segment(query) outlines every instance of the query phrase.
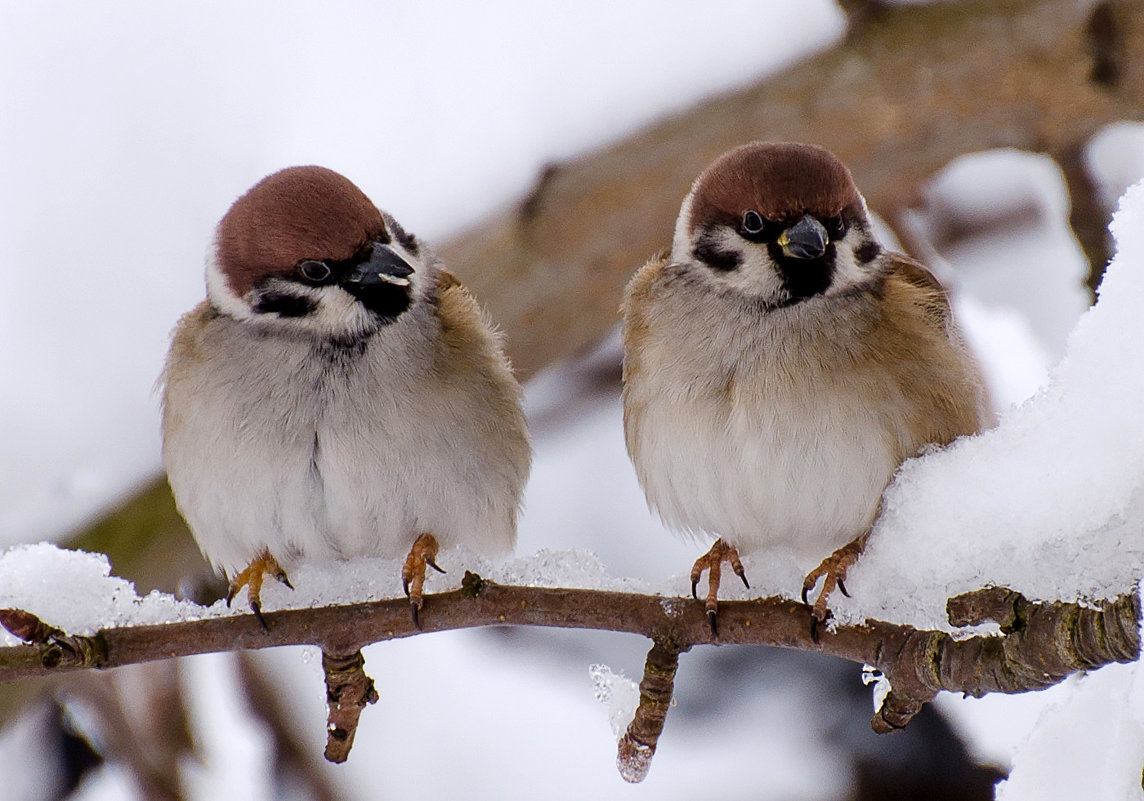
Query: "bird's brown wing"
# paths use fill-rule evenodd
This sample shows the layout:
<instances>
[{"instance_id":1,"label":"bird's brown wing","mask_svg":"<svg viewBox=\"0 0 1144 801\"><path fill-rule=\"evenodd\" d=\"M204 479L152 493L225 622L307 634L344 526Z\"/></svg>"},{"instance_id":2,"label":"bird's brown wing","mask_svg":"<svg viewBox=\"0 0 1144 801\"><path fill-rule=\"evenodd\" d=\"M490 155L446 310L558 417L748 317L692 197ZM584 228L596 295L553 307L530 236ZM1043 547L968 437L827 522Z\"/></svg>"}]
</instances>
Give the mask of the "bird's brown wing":
<instances>
[{"instance_id":1,"label":"bird's brown wing","mask_svg":"<svg viewBox=\"0 0 1144 801\"><path fill-rule=\"evenodd\" d=\"M442 325L440 346L443 350L441 356L456 360L450 364L451 370L478 371L489 369L508 369L505 359L501 352L501 337L495 330L472 295L451 272L441 269L437 283L436 311Z\"/></svg>"},{"instance_id":2,"label":"bird's brown wing","mask_svg":"<svg viewBox=\"0 0 1144 801\"><path fill-rule=\"evenodd\" d=\"M931 330L946 340L959 360L961 370L948 373L959 375L972 396L974 413L972 423L968 414L955 434L973 433L993 425L995 420L992 404L980 368L968 347L954 317L947 293L936 277L922 264L904 255L892 253L889 278L895 279L898 286L908 289L905 300L920 311L920 317ZM951 388L950 398L957 394Z\"/></svg>"},{"instance_id":3,"label":"bird's brown wing","mask_svg":"<svg viewBox=\"0 0 1144 801\"><path fill-rule=\"evenodd\" d=\"M521 390L502 347L502 338L465 286L451 272L441 269L437 285L437 315L441 322L441 334L438 344L438 370L455 381L469 383L472 395L479 398L498 421L508 421L523 431L524 425L520 404ZM527 448L527 443L522 435L523 448ZM527 454L521 459L527 465Z\"/></svg>"},{"instance_id":4,"label":"bird's brown wing","mask_svg":"<svg viewBox=\"0 0 1144 801\"><path fill-rule=\"evenodd\" d=\"M949 333L952 329L953 321L952 311L946 291L942 285L929 269L919 262L907 256L891 252L891 262L890 273L896 276L915 289L914 302L919 305L929 320Z\"/></svg>"},{"instance_id":5,"label":"bird's brown wing","mask_svg":"<svg viewBox=\"0 0 1144 801\"><path fill-rule=\"evenodd\" d=\"M620 311L624 324L625 341L630 336L641 337L646 333L643 318L643 310L647 303L652 288L660 274L669 262L669 252L664 250L649 259L634 275L627 286Z\"/></svg>"},{"instance_id":6,"label":"bird's brown wing","mask_svg":"<svg viewBox=\"0 0 1144 801\"><path fill-rule=\"evenodd\" d=\"M646 315L655 283L669 262L669 255L667 251L662 251L651 258L638 270L628 284L620 310L622 321L622 334L625 352L623 369L624 381L627 382L632 374L640 369L640 352L649 335L649 327Z\"/></svg>"},{"instance_id":7,"label":"bird's brown wing","mask_svg":"<svg viewBox=\"0 0 1144 801\"><path fill-rule=\"evenodd\" d=\"M457 278L449 271L445 269L441 269L439 274L438 283L438 290L442 291L456 287L461 287L463 286Z\"/></svg>"}]
</instances>

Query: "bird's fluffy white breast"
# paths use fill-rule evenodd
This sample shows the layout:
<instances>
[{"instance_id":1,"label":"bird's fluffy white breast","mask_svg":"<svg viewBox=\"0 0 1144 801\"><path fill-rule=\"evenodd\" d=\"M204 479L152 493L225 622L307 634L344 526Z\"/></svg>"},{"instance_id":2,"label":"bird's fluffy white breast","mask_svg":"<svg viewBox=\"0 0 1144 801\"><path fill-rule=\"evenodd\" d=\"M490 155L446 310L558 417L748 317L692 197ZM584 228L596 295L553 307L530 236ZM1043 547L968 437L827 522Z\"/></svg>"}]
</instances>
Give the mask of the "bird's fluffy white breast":
<instances>
[{"instance_id":1,"label":"bird's fluffy white breast","mask_svg":"<svg viewBox=\"0 0 1144 801\"><path fill-rule=\"evenodd\" d=\"M366 555L394 558L404 555L419 532L432 532L444 547L463 541L479 550L498 551L512 547L520 486L503 468L507 458L488 421L470 419L480 413L479 388L428 379L433 365L432 317L423 305L369 339L360 352L326 345L326 352L314 351L314 338L269 335L222 315L211 318L199 338L200 359L183 359L177 369L167 366L164 460L175 496L207 558L231 574L244 566L265 546L286 566L300 559L322 561Z\"/></svg>"},{"instance_id":2,"label":"bird's fluffy white breast","mask_svg":"<svg viewBox=\"0 0 1144 801\"><path fill-rule=\"evenodd\" d=\"M782 544L817 560L862 533L874 518L882 491L897 467L892 438L858 398L845 392L846 357L823 339L835 335L822 325L823 312L810 308L821 299L765 314L749 313L732 301L680 291L653 294L653 302L635 310L647 327L625 385L626 435L629 450L651 507L674 529L718 535L745 552Z\"/></svg>"}]
</instances>

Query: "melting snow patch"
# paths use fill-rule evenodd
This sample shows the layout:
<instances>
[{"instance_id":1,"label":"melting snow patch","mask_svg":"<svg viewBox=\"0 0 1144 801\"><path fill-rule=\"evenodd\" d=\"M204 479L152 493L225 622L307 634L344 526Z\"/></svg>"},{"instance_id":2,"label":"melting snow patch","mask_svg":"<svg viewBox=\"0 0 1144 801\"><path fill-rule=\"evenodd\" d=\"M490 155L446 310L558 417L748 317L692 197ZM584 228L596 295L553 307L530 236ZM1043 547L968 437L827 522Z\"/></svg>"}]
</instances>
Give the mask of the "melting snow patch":
<instances>
[{"instance_id":1,"label":"melting snow patch","mask_svg":"<svg viewBox=\"0 0 1144 801\"><path fill-rule=\"evenodd\" d=\"M639 700L639 689L636 683L622 674L615 672L608 666L601 664L594 664L589 667L589 674L595 684L595 698L605 706L614 736L618 740L624 735L630 722L634 717Z\"/></svg>"}]
</instances>

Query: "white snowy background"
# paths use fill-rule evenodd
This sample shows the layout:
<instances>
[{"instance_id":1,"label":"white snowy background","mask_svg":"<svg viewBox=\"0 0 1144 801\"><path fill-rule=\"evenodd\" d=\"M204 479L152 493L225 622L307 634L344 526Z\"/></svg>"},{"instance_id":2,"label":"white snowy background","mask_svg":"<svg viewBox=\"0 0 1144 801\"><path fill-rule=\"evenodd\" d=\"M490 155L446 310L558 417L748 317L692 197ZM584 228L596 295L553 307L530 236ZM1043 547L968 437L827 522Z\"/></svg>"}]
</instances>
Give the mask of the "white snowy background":
<instances>
[{"instance_id":1,"label":"white snowy background","mask_svg":"<svg viewBox=\"0 0 1144 801\"><path fill-rule=\"evenodd\" d=\"M115 503L159 471L158 408L153 388L174 320L202 296L202 257L212 227L233 199L262 176L287 164L319 163L341 171L420 236L439 242L527 191L543 163L576 156L718 91L734 88L838 40L845 24L827 0L804 0L797 15L784 2L628 3L358 3L26 4L8 1L0 29L0 300L0 546L56 539ZM1096 308L1087 314L1083 259L1065 224L1067 200L1059 170L1044 157L997 151L958 160L932 186L929 208L973 222L994 209L1030 206L1023 224L963 243L937 265L990 378L1002 420L998 430L909 464L887 498L889 512L835 610L842 620L871 616L939 627L946 595L995 581L1039 598L1093 599L1121 593L1140 575L1144 550L1144 320L1144 189L1128 193L1115 230L1122 249ZM365 655L382 700L365 712L350 762L329 772L348 797L705 798L815 799L844 797L855 768L817 720L839 715L830 696L780 659L759 686L730 681L725 664L694 653L683 658L679 698L646 783L629 787L616 774L609 717L624 700L625 682L604 683L613 705L597 705L588 666L599 662L638 680L647 644L638 638L568 633L541 649L535 632L457 632L374 646ZM698 551L668 535L648 513L623 450L613 339L582 359L542 372L526 388L536 452L516 561L481 571L506 579L686 593L685 572ZM939 700L978 758L1014 771L998 793L1005 801L1139 798L1144 744L1144 682L1135 666L1115 666L1036 695ZM131 587L106 577L100 560L19 545L0 559L0 605L20 605L69 628L203 613L166 597L135 604ZM271 798L268 736L234 701L232 660L224 655L186 660L195 732L210 758L184 773L190 798ZM294 700L301 729L320 752L325 718L320 665L308 649L281 649L262 656ZM1111 206L1144 172L1144 138L1139 125L1108 128L1090 150ZM805 569L786 554L759 554L746 562L755 592L793 594ZM341 578L359 598L397 594L396 569L385 563L354 566ZM0 775L16 775L29 746L23 720L0 732ZM103 768L79 790L81 798L132 798L131 777ZM327 601L301 573L296 594L268 587L267 607ZM734 696L706 714L683 709L721 680ZM71 588L66 596L44 590L48 567ZM431 580L430 591L455 585L455 572Z\"/></svg>"}]
</instances>

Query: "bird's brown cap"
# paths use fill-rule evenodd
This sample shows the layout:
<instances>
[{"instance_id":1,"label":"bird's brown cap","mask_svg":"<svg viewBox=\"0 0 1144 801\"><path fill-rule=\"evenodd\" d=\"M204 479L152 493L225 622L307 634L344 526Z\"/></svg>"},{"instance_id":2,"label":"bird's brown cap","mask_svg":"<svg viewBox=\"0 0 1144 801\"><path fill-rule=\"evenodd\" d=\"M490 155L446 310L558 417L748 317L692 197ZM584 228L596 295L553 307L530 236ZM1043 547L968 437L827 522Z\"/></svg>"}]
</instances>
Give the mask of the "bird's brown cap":
<instances>
[{"instance_id":1,"label":"bird's brown cap","mask_svg":"<svg viewBox=\"0 0 1144 801\"><path fill-rule=\"evenodd\" d=\"M746 210L754 210L770 221L794 221L806 212L822 219L836 216L848 209L862 210L862 201L848 168L826 149L810 144L752 142L731 150L721 156L702 173L694 185L691 212L691 234L705 224L718 223L736 226Z\"/></svg>"},{"instance_id":2,"label":"bird's brown cap","mask_svg":"<svg viewBox=\"0 0 1144 801\"><path fill-rule=\"evenodd\" d=\"M269 274L291 271L302 259L346 260L372 239L389 240L381 213L359 188L339 173L319 166L287 167L262 179L234 203L219 223L217 233L217 264L233 291L240 297L250 290L259 278Z\"/></svg>"}]
</instances>

